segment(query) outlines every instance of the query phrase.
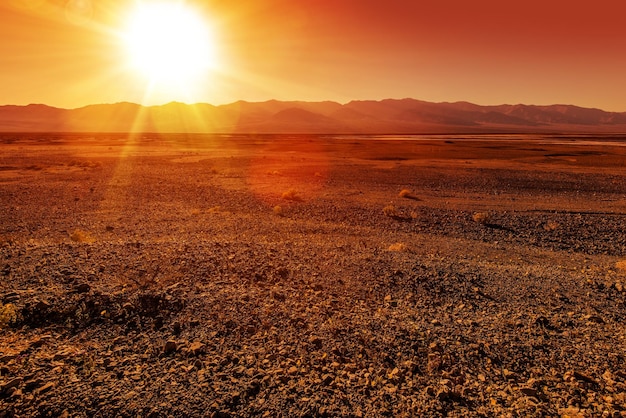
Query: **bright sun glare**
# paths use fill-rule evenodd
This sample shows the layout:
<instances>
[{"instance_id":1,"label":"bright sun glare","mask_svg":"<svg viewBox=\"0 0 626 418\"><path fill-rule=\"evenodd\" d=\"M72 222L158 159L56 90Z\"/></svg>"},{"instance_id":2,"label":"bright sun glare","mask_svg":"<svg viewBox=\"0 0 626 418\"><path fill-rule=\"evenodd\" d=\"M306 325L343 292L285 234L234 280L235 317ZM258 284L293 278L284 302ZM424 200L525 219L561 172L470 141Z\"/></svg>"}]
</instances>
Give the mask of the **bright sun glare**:
<instances>
[{"instance_id":1,"label":"bright sun glare","mask_svg":"<svg viewBox=\"0 0 626 418\"><path fill-rule=\"evenodd\" d=\"M129 64L136 70L148 78L151 83L166 83L190 86L215 65L215 45L207 24L199 12L179 2L155 2L151 3L140 3L128 18L122 36L128 55Z\"/></svg>"}]
</instances>

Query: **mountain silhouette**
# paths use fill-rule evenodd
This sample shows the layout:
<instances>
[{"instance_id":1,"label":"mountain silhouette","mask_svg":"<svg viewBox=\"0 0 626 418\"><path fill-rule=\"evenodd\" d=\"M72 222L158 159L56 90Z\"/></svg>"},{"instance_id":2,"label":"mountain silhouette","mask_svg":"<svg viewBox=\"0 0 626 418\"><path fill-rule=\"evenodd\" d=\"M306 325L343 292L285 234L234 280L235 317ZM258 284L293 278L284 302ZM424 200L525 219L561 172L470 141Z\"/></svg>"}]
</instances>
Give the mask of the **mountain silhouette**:
<instances>
[{"instance_id":1,"label":"mountain silhouette","mask_svg":"<svg viewBox=\"0 0 626 418\"><path fill-rule=\"evenodd\" d=\"M131 132L230 133L366 133L370 134L421 133L449 133L604 132L626 132L626 113L612 112L569 105L554 105L540 106L523 104L484 106L466 102L436 103L412 99L386 99L378 101L370 100L354 101L344 104L329 101L321 102L286 101L247 102L241 101L219 106L204 103L190 104L174 102L158 106L143 106L133 103L97 104L74 109L62 109L40 104L0 106L0 131L9 132Z\"/></svg>"}]
</instances>

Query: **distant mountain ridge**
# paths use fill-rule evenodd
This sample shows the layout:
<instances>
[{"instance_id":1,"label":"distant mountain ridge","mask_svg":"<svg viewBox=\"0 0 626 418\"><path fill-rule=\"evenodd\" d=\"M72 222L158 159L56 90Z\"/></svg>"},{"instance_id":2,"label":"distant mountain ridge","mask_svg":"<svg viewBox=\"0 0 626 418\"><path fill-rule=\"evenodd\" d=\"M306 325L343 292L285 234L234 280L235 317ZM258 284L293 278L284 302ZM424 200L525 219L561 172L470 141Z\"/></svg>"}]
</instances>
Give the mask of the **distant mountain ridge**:
<instances>
[{"instance_id":1,"label":"distant mountain ridge","mask_svg":"<svg viewBox=\"0 0 626 418\"><path fill-rule=\"evenodd\" d=\"M382 100L351 101L345 104L328 101L321 102L281 101L251 102L241 101L219 106L203 103L189 105L176 102L158 106L143 106L129 102L91 105L75 109L62 109L40 104L0 106L0 131L7 132L132 132L223 133L358 133L369 134L460 133L591 132L626 132L626 112L612 112L569 105L500 105L484 106L466 102L436 103L410 99L386 99Z\"/></svg>"}]
</instances>

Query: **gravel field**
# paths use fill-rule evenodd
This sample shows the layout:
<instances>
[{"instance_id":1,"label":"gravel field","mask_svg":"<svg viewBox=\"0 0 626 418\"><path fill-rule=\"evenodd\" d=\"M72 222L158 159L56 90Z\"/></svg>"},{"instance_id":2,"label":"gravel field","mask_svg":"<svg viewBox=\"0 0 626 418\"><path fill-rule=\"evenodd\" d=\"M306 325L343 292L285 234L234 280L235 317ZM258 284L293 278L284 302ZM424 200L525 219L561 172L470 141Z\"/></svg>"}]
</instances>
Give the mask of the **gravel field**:
<instances>
[{"instance_id":1,"label":"gravel field","mask_svg":"<svg viewBox=\"0 0 626 418\"><path fill-rule=\"evenodd\" d=\"M364 137L171 135L2 135L0 144L0 417L507 417L626 417L626 145L603 136L601 144L569 138L432 138L421 140Z\"/></svg>"}]
</instances>

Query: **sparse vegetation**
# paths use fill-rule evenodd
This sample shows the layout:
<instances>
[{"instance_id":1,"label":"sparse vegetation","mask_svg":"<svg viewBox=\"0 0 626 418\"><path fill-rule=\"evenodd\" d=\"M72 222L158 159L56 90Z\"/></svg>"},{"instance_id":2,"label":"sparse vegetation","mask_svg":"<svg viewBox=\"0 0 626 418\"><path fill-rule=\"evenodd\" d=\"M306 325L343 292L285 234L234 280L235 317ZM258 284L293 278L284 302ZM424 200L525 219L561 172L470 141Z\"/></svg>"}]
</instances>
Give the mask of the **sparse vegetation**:
<instances>
[{"instance_id":1,"label":"sparse vegetation","mask_svg":"<svg viewBox=\"0 0 626 418\"><path fill-rule=\"evenodd\" d=\"M408 199L419 200L419 199L411 190L407 189L402 189L399 193L399 197Z\"/></svg>"},{"instance_id":2,"label":"sparse vegetation","mask_svg":"<svg viewBox=\"0 0 626 418\"><path fill-rule=\"evenodd\" d=\"M295 189L290 189L282 194L282 198L286 200L296 201L300 201L302 200L298 193Z\"/></svg>"},{"instance_id":3,"label":"sparse vegetation","mask_svg":"<svg viewBox=\"0 0 626 418\"><path fill-rule=\"evenodd\" d=\"M4 305L0 304L0 329L4 328L16 320L17 316L17 311L15 305L9 303Z\"/></svg>"},{"instance_id":4,"label":"sparse vegetation","mask_svg":"<svg viewBox=\"0 0 626 418\"><path fill-rule=\"evenodd\" d=\"M75 242L84 243L91 243L95 241L95 238L92 237L91 234L85 231L79 229L75 229L70 235L70 239Z\"/></svg>"},{"instance_id":5,"label":"sparse vegetation","mask_svg":"<svg viewBox=\"0 0 626 418\"><path fill-rule=\"evenodd\" d=\"M402 189L399 193L399 197L406 197L412 194L410 190L406 189Z\"/></svg>"},{"instance_id":6,"label":"sparse vegetation","mask_svg":"<svg viewBox=\"0 0 626 418\"><path fill-rule=\"evenodd\" d=\"M397 217L398 215L398 213L396 209L393 205L388 205L383 208L383 212L386 216L391 217Z\"/></svg>"},{"instance_id":7,"label":"sparse vegetation","mask_svg":"<svg viewBox=\"0 0 626 418\"><path fill-rule=\"evenodd\" d=\"M472 220L477 223L484 225L490 222L490 217L489 213L485 212L475 212L472 216Z\"/></svg>"},{"instance_id":8,"label":"sparse vegetation","mask_svg":"<svg viewBox=\"0 0 626 418\"><path fill-rule=\"evenodd\" d=\"M407 248L406 244L402 243L397 243L393 244L388 247L388 251L395 252L402 252L407 250Z\"/></svg>"},{"instance_id":9,"label":"sparse vegetation","mask_svg":"<svg viewBox=\"0 0 626 418\"><path fill-rule=\"evenodd\" d=\"M549 232L554 231L557 229L558 229L559 225L557 222L553 221L547 221L543 226L543 228L544 230Z\"/></svg>"}]
</instances>

